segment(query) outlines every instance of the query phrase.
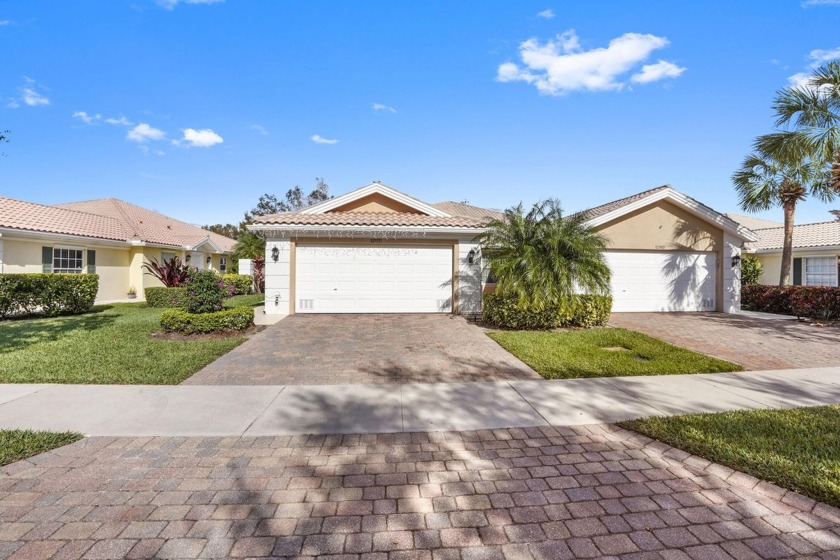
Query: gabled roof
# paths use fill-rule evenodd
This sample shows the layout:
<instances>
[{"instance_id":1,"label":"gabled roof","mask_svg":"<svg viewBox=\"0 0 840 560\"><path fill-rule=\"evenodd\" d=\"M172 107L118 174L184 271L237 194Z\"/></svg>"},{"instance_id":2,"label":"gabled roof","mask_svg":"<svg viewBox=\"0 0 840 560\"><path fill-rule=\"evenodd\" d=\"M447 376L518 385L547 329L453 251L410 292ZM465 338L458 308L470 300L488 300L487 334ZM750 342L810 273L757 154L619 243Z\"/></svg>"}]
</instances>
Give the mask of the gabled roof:
<instances>
[{"instance_id":1,"label":"gabled roof","mask_svg":"<svg viewBox=\"0 0 840 560\"><path fill-rule=\"evenodd\" d=\"M303 214L321 214L340 207L352 202L374 194L379 194L388 197L416 210L421 213L429 216L442 217L449 216L446 212L425 203L417 199L376 181L370 184L340 196L306 208L299 212Z\"/></svg>"},{"instance_id":2,"label":"gabled roof","mask_svg":"<svg viewBox=\"0 0 840 560\"><path fill-rule=\"evenodd\" d=\"M659 187L645 191L589 209L583 212L587 219L587 224L594 226L602 225L661 200L666 200L742 239L748 241L754 241L758 238L752 231L729 218L692 198L674 189L669 185L664 185Z\"/></svg>"},{"instance_id":3,"label":"gabled roof","mask_svg":"<svg viewBox=\"0 0 840 560\"><path fill-rule=\"evenodd\" d=\"M840 246L840 221L833 221L794 225L793 238L793 248L811 248ZM754 231L759 237L758 241L752 244L751 249L758 251L768 251L779 250L783 247L784 233L784 227L758 229Z\"/></svg>"},{"instance_id":4,"label":"gabled roof","mask_svg":"<svg viewBox=\"0 0 840 560\"><path fill-rule=\"evenodd\" d=\"M121 222L113 217L70 209L44 205L4 197L0 197L0 227L21 230L121 241L125 241L130 238L130 234L125 230Z\"/></svg>"},{"instance_id":5,"label":"gabled roof","mask_svg":"<svg viewBox=\"0 0 840 560\"><path fill-rule=\"evenodd\" d=\"M496 210L479 207L463 203L448 201L432 204L431 205L453 216L462 216L485 220L493 220L503 217L504 213Z\"/></svg>"},{"instance_id":6,"label":"gabled roof","mask_svg":"<svg viewBox=\"0 0 840 560\"><path fill-rule=\"evenodd\" d=\"M783 223L777 221L769 220L752 216L730 213L726 213L726 216L740 224L754 231L758 229L779 227L783 225Z\"/></svg>"}]
</instances>

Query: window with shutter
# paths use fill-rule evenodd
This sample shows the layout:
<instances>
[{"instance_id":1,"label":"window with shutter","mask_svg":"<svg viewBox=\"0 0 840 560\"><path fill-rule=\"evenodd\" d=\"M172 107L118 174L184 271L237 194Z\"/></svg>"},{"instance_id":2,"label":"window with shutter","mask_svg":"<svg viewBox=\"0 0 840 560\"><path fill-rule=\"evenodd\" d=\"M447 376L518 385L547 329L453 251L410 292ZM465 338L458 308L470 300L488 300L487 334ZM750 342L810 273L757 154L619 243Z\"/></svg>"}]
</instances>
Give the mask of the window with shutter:
<instances>
[{"instance_id":1,"label":"window with shutter","mask_svg":"<svg viewBox=\"0 0 840 560\"><path fill-rule=\"evenodd\" d=\"M42 272L47 273L51 273L53 270L53 247L42 247Z\"/></svg>"},{"instance_id":2,"label":"window with shutter","mask_svg":"<svg viewBox=\"0 0 840 560\"><path fill-rule=\"evenodd\" d=\"M93 250L87 250L87 274L96 274L96 252Z\"/></svg>"},{"instance_id":3,"label":"window with shutter","mask_svg":"<svg viewBox=\"0 0 840 560\"><path fill-rule=\"evenodd\" d=\"M793 258L793 285L802 285L802 258Z\"/></svg>"}]
</instances>

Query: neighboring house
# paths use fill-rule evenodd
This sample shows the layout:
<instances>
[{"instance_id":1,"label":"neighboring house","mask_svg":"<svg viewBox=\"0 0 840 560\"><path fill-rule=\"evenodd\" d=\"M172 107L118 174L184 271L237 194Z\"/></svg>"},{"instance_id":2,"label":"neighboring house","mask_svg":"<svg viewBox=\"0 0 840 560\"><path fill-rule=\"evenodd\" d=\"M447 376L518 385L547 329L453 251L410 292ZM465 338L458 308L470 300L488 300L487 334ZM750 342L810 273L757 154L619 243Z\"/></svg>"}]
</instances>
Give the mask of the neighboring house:
<instances>
[{"instance_id":1,"label":"neighboring house","mask_svg":"<svg viewBox=\"0 0 840 560\"><path fill-rule=\"evenodd\" d=\"M283 315L298 313L479 313L487 276L476 239L490 219L500 216L500 212L454 202L429 204L376 182L301 211L259 217L249 228L266 236L266 314ZM613 273L614 311L716 311L735 312L740 309L740 285L737 270L742 243L757 239L748 229L666 185L588 210L588 223L601 231L610 242L606 257Z\"/></svg>"},{"instance_id":2,"label":"neighboring house","mask_svg":"<svg viewBox=\"0 0 840 560\"><path fill-rule=\"evenodd\" d=\"M198 268L226 272L235 241L200 228L120 200L109 198L50 206L0 197L0 273L97 273L100 278L96 303L126 301L129 288L135 288L138 299L144 299L145 287L161 285L159 281L142 270L141 265L154 259L159 262L177 256Z\"/></svg>"}]
</instances>

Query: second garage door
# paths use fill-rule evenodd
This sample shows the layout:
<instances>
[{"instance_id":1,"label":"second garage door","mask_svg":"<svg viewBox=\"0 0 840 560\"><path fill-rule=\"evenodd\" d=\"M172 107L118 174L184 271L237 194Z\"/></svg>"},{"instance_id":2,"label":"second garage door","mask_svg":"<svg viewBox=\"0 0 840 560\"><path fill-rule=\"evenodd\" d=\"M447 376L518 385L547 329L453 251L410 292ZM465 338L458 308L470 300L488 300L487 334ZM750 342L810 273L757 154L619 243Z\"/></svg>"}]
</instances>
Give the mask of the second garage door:
<instances>
[{"instance_id":1,"label":"second garage door","mask_svg":"<svg viewBox=\"0 0 840 560\"><path fill-rule=\"evenodd\" d=\"M451 246L345 246L297 245L295 264L295 310L299 313L413 313L450 312L452 303L452 283L453 259Z\"/></svg>"},{"instance_id":2,"label":"second garage door","mask_svg":"<svg viewBox=\"0 0 840 560\"><path fill-rule=\"evenodd\" d=\"M717 274L717 254L708 252L606 252L605 256L612 273L613 312L706 311L716 310Z\"/></svg>"}]
</instances>

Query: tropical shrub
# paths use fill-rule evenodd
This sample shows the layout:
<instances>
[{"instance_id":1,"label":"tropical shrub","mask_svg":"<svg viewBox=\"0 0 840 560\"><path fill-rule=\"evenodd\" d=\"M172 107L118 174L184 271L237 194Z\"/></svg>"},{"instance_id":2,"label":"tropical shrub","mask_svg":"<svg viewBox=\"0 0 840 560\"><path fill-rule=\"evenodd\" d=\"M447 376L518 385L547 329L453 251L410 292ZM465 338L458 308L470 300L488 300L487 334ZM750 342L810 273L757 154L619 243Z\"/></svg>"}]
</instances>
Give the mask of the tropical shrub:
<instances>
[{"instance_id":1,"label":"tropical shrub","mask_svg":"<svg viewBox=\"0 0 840 560\"><path fill-rule=\"evenodd\" d=\"M177 287L182 285L188 281L191 268L181 261L177 256L159 263L156 259L151 259L151 262L143 263L142 266L146 273L156 278L167 287Z\"/></svg>"},{"instance_id":2,"label":"tropical shrub","mask_svg":"<svg viewBox=\"0 0 840 560\"><path fill-rule=\"evenodd\" d=\"M231 295L245 295L251 292L253 283L253 279L250 275L228 274L222 274L221 279L231 292Z\"/></svg>"},{"instance_id":3,"label":"tropical shrub","mask_svg":"<svg viewBox=\"0 0 840 560\"><path fill-rule=\"evenodd\" d=\"M207 313L191 313L182 309L167 309L162 313L160 321L162 329L166 332L186 334L200 334L229 331L243 331L253 324L254 318L254 309L250 307L235 307L230 309Z\"/></svg>"},{"instance_id":4,"label":"tropical shrub","mask_svg":"<svg viewBox=\"0 0 840 560\"><path fill-rule=\"evenodd\" d=\"M145 294L146 302L149 307L160 308L182 308L186 305L185 301L186 291L186 287L150 287L145 289Z\"/></svg>"},{"instance_id":5,"label":"tropical shrub","mask_svg":"<svg viewBox=\"0 0 840 560\"><path fill-rule=\"evenodd\" d=\"M489 325L520 330L533 329L550 329L562 327L591 327L605 325L609 318L612 305L612 297L602 295L574 295L565 299L560 303L549 303L541 307L520 303L514 295L496 292L483 295L482 320Z\"/></svg>"},{"instance_id":6,"label":"tropical shrub","mask_svg":"<svg viewBox=\"0 0 840 560\"><path fill-rule=\"evenodd\" d=\"M834 322L840 319L840 288L824 286L809 286L807 287L796 287L790 297L792 313L799 317L805 317L824 322Z\"/></svg>"},{"instance_id":7,"label":"tropical shrub","mask_svg":"<svg viewBox=\"0 0 840 560\"><path fill-rule=\"evenodd\" d=\"M222 280L215 272L208 270L202 271L191 269L188 282L185 287L184 306L189 313L208 313L221 311L224 298L229 297L231 293Z\"/></svg>"},{"instance_id":8,"label":"tropical shrub","mask_svg":"<svg viewBox=\"0 0 840 560\"><path fill-rule=\"evenodd\" d=\"M98 289L99 276L94 274L49 274L36 273L32 274L0 274L0 317L24 316L38 314L46 316L71 315L88 312L93 306Z\"/></svg>"},{"instance_id":9,"label":"tropical shrub","mask_svg":"<svg viewBox=\"0 0 840 560\"><path fill-rule=\"evenodd\" d=\"M761 285L757 284L744 286L741 291L741 302L742 308L755 311L782 314L793 314L791 299L794 291L802 287L790 286Z\"/></svg>"},{"instance_id":10,"label":"tropical shrub","mask_svg":"<svg viewBox=\"0 0 840 560\"><path fill-rule=\"evenodd\" d=\"M741 262L741 285L744 286L758 284L762 274L762 265L760 260L756 257L752 255L743 255Z\"/></svg>"}]
</instances>

